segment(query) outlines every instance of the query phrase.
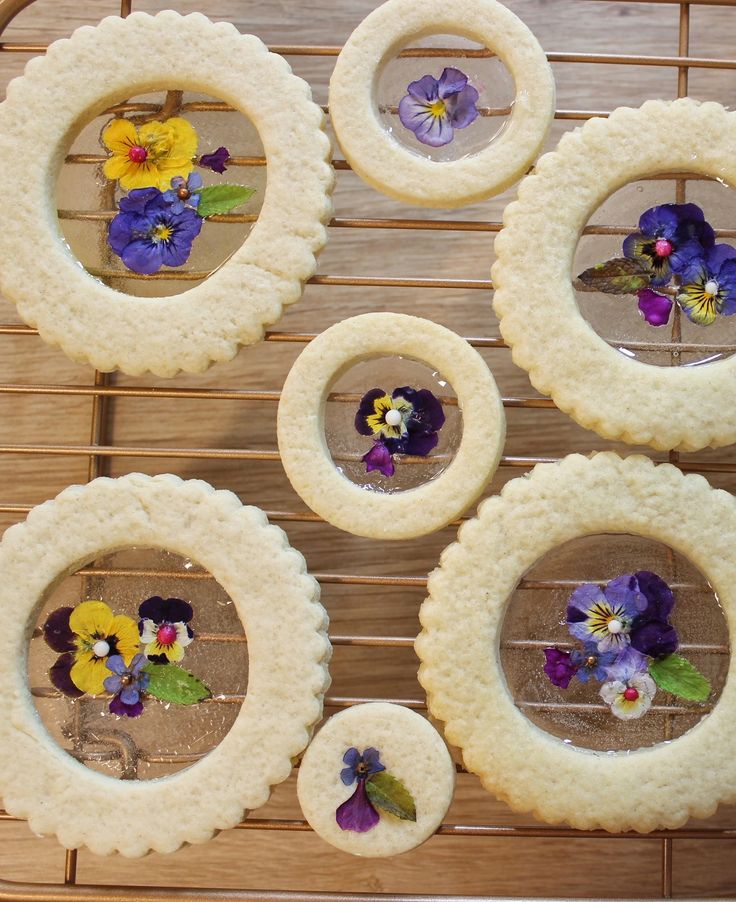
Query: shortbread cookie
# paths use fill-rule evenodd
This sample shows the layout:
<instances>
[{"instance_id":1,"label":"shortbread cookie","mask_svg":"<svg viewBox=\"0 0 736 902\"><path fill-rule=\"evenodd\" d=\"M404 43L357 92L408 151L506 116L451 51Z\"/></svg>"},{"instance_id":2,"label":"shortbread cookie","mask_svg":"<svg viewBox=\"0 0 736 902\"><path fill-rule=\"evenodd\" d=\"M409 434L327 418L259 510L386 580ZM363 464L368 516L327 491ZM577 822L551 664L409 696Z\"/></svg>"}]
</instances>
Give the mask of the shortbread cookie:
<instances>
[{"instance_id":1,"label":"shortbread cookie","mask_svg":"<svg viewBox=\"0 0 736 902\"><path fill-rule=\"evenodd\" d=\"M478 498L498 466L505 438L505 415L496 384L483 359L467 342L452 331L427 320L395 313L371 313L348 319L326 330L306 347L293 366L284 385L278 411L278 442L284 469L295 490L310 508L335 526L352 533L373 538L400 539L422 535L441 528L463 512ZM335 380L357 362L384 356L411 358L439 372L455 392L462 417L462 437L453 458L440 474L421 485L394 493L370 490L351 481L337 467L326 444L324 419L327 397ZM366 435L373 429L376 442L371 452L363 457L368 467L393 466L390 452L427 455L443 418L435 399L428 399L426 387L395 388L390 397L366 383L364 400L356 408L356 429L359 416L370 425L359 428ZM368 404L375 410L371 417L363 408ZM396 439L384 440L395 431ZM412 433L414 422L419 433Z\"/></svg>"},{"instance_id":2,"label":"shortbread cookie","mask_svg":"<svg viewBox=\"0 0 736 902\"><path fill-rule=\"evenodd\" d=\"M415 205L445 208L459 207L500 193L526 173L541 150L554 115L555 89L551 68L536 38L521 20L495 0L464 0L451 4L438 0L389 0L369 14L349 38L339 56L330 83L329 103L331 120L341 147L352 168L371 186L392 197ZM493 51L509 69L517 89L511 116L503 132L480 151L449 161L430 160L400 143L382 123L377 106L375 86L380 68L415 40L441 34L461 35ZM465 83L460 58L457 69L446 69L437 81L428 75L409 85L407 99L395 97L401 119L411 128L427 119L431 124L425 143L445 142L439 131L467 127L488 102L480 91Z\"/></svg>"},{"instance_id":3,"label":"shortbread cookie","mask_svg":"<svg viewBox=\"0 0 736 902\"><path fill-rule=\"evenodd\" d=\"M9 83L6 101L0 105L0 188L6 208L14 210L13 228L0 230L0 286L27 324L37 327L42 338L76 360L106 372L119 369L133 376L149 371L161 376L174 376L178 371L201 372L214 362L232 359L238 348L261 340L265 327L279 320L284 307L300 299L304 282L315 272L315 255L325 243L333 179L330 143L323 129L323 112L312 101L309 85L292 74L284 59L269 52L256 36L240 34L231 23L213 23L199 13L182 16L170 10L151 16L138 11L125 19L110 17L94 28L86 26L50 46L45 56L30 60L23 76ZM215 95L249 118L258 130L267 158L268 180L260 216L243 244L204 283L173 297L133 297L111 289L85 271L61 239L54 204L54 181L78 128L118 101L162 87ZM110 239L115 253L123 253L124 234ZM184 177L192 165L183 159L184 167L163 174ZM112 165L107 177L126 179L124 171ZM131 161L142 159L146 148L133 146ZM182 155L192 157L191 141L181 140ZM170 119L164 126L181 125L182 119Z\"/></svg>"},{"instance_id":4,"label":"shortbread cookie","mask_svg":"<svg viewBox=\"0 0 736 902\"><path fill-rule=\"evenodd\" d=\"M732 151L736 137L736 115L715 103L683 99L671 102L649 101L639 109L620 108L607 119L594 119L563 137L557 149L539 160L535 172L520 185L518 200L506 207L504 226L495 243L498 259L491 270L495 287L494 306L503 336L512 348L514 362L528 371L533 385L582 425L604 437L664 449L696 450L706 446L722 446L736 441L736 356L693 367L656 367L626 356L597 335L580 313L572 283L571 264L580 235L593 212L616 190L632 181L657 174L683 172L701 174L732 185L736 182L736 160Z\"/></svg>"},{"instance_id":5,"label":"shortbread cookie","mask_svg":"<svg viewBox=\"0 0 736 902\"><path fill-rule=\"evenodd\" d=\"M297 787L299 800L305 817L314 830L329 844L355 855L370 857L388 857L414 848L429 838L440 825L452 800L455 781L455 767L441 737L425 718L401 705L382 703L368 703L355 706L332 717L321 729L305 753L300 766Z\"/></svg>"},{"instance_id":6,"label":"shortbread cookie","mask_svg":"<svg viewBox=\"0 0 736 902\"><path fill-rule=\"evenodd\" d=\"M445 549L438 568L429 576L429 595L419 612L423 630L416 642L420 681L426 690L431 714L444 723L447 740L461 748L465 767L479 776L487 789L516 809L551 823L566 822L579 829L636 830L641 832L681 826L688 818L710 816L720 802L736 802L736 764L730 751L736 738L736 683L728 677L717 705L694 728L670 742L624 751L597 751L572 745L536 727L515 705L502 669L498 645L509 601L524 574L548 552L576 538L601 533L625 533L657 540L686 556L705 576L722 605L733 645L736 608L736 565L728 547L736 527L736 503L728 493L712 489L704 478L636 456L623 460L611 452L587 458L574 454L555 464L538 465L530 476L510 481L500 495L482 503L477 517L461 527L457 542ZM602 698L619 717L633 713L627 706L652 692L651 676L661 677L650 668L650 676L640 673L627 687L611 685ZM628 626L620 620L607 631L612 636L626 632ZM581 624L585 616L574 610L568 618ZM634 796L621 787L635 787Z\"/></svg>"},{"instance_id":7,"label":"shortbread cookie","mask_svg":"<svg viewBox=\"0 0 736 902\"><path fill-rule=\"evenodd\" d=\"M31 511L26 522L9 528L0 545L2 632L0 638L3 711L0 720L0 788L7 812L28 820L32 831L43 836L55 835L66 848L87 847L98 854L121 853L132 858L151 851L172 852L185 843L200 843L241 821L245 812L266 803L271 787L290 776L292 760L307 746L313 726L321 719L323 694L329 682L327 624L316 581L306 573L303 557L289 546L285 534L254 507L244 507L233 493L215 490L203 481L183 481L173 475L150 477L134 473L117 479L99 478L85 486L73 486ZM248 691L233 726L219 745L194 765L158 781L117 780L84 767L55 743L38 717L29 689L26 665L29 638L42 597L61 579L99 556L132 546L162 548L199 561L229 594L247 633L249 655ZM121 703L136 701L119 692L122 683L135 683L143 662L132 659L139 625L126 617L117 617L117 626L96 637L92 655L106 656L114 633L119 658L111 658L105 690L120 694ZM152 598L141 609L141 654L162 651L145 644L156 620L188 621L192 609L177 599ZM103 602L87 601L75 608L69 625L80 635L92 615L113 619ZM78 687L95 695L102 690L96 674L87 666L83 681L71 671ZM187 623L177 625L179 644L187 645ZM55 639L52 623L46 630L46 641L54 647ZM150 817L153 810L166 811L164 818ZM174 658L182 650L168 645ZM115 812L102 820L100 812ZM135 686L145 693L145 683Z\"/></svg>"}]
</instances>

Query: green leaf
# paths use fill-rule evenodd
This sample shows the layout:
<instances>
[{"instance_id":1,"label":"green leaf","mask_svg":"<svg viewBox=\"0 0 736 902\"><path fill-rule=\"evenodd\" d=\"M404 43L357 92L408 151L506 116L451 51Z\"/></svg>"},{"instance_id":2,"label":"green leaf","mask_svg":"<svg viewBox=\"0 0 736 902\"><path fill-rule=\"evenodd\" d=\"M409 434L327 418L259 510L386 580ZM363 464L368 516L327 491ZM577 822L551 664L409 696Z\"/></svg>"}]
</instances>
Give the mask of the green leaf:
<instances>
[{"instance_id":1,"label":"green leaf","mask_svg":"<svg viewBox=\"0 0 736 902\"><path fill-rule=\"evenodd\" d=\"M675 653L663 659L653 661L649 667L649 673L660 688L682 698L693 701L702 702L708 698L711 688L709 681L686 659Z\"/></svg>"},{"instance_id":2,"label":"green leaf","mask_svg":"<svg viewBox=\"0 0 736 902\"><path fill-rule=\"evenodd\" d=\"M145 692L163 701L186 705L194 704L212 696L211 692L207 686L191 673L180 667L170 664L159 664L149 663L144 668L144 672L149 675L149 682Z\"/></svg>"},{"instance_id":3,"label":"green leaf","mask_svg":"<svg viewBox=\"0 0 736 902\"><path fill-rule=\"evenodd\" d=\"M385 771L381 771L372 775L366 782L366 791L369 799L373 806L404 820L416 821L416 811L414 799L403 783Z\"/></svg>"},{"instance_id":4,"label":"green leaf","mask_svg":"<svg viewBox=\"0 0 736 902\"><path fill-rule=\"evenodd\" d=\"M255 188L229 184L222 184L203 188L198 192L200 200L197 209L198 215L202 217L226 213L241 205L251 198L256 191Z\"/></svg>"},{"instance_id":5,"label":"green leaf","mask_svg":"<svg viewBox=\"0 0 736 902\"><path fill-rule=\"evenodd\" d=\"M603 263L597 264L581 273L578 277L579 283L575 287L581 290L620 295L627 294L633 294L649 285L654 275L653 271L636 259L622 258L614 258Z\"/></svg>"}]
</instances>

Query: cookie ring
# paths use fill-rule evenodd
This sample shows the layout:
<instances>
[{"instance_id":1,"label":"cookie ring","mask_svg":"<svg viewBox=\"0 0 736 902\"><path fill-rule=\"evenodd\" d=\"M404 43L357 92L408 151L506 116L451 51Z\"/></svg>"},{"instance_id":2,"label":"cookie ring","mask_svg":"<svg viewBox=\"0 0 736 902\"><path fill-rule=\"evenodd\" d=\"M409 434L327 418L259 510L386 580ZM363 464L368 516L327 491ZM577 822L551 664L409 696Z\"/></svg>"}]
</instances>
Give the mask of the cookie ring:
<instances>
[{"instance_id":1,"label":"cookie ring","mask_svg":"<svg viewBox=\"0 0 736 902\"><path fill-rule=\"evenodd\" d=\"M281 318L283 307L300 299L304 282L315 272L315 255L325 243L334 175L329 163L331 152L320 108L312 102L308 84L292 74L287 63L251 35L241 35L231 23L213 23L200 13L182 16L167 10L153 17L138 11L125 19L110 17L94 28L86 26L50 46L45 57L30 59L23 76L9 83L6 101L0 105L0 193L16 213L15 227L0 230L0 286L27 324L37 327L42 338L76 360L106 372L118 369L135 376L149 371L168 378L180 371L202 372L214 362L232 359L238 348L261 340L265 327ZM217 95L250 119L259 132L268 161L268 180L261 214L242 246L202 284L173 297L146 298L127 295L108 287L84 271L61 238L54 201L55 178L80 122L99 113L121 98L162 88L174 77L180 88ZM184 66L180 47L201 48L187 54ZM296 178L301 190L292 190Z\"/></svg>"},{"instance_id":2,"label":"cookie ring","mask_svg":"<svg viewBox=\"0 0 736 902\"><path fill-rule=\"evenodd\" d=\"M447 741L462 748L464 765L480 777L484 787L516 809L551 823L567 822L575 828L644 831L681 826L689 817L709 817L720 803L736 802L736 764L730 751L736 741L736 660L732 656L722 695L710 714L687 733L669 742L646 748L610 753L572 746L533 725L514 704L502 670L498 648L505 611L519 580L544 554L570 540L595 533L628 533L661 541L685 555L699 568L716 592L726 615L731 644L736 640L736 566L727 546L736 526L736 507L732 495L712 488L701 475L685 475L669 464L658 465L641 455L623 459L608 451L589 458L574 454L555 464L538 465L529 477L513 479L499 495L481 504L478 516L461 527L457 542L444 550L439 567L429 577L429 595L419 612L423 630L414 646L421 661L419 674L433 716L445 723ZM636 785L636 804L620 788ZM693 544L693 530L703 540Z\"/></svg>"},{"instance_id":3,"label":"cookie ring","mask_svg":"<svg viewBox=\"0 0 736 902\"><path fill-rule=\"evenodd\" d=\"M348 532L370 538L401 539L414 537L440 529L460 514L478 498L499 464L505 437L505 415L495 380L480 355L463 339L455 333L428 320L396 313L371 313L350 318L328 329L309 344L294 364L284 384L278 411L278 442L283 466L293 487L311 509L333 525ZM330 385L353 365L367 358L386 355L401 355L421 362L439 371L456 392L462 415L462 439L453 459L440 475L420 486L393 494L370 491L352 482L336 468L326 444L324 429L324 409Z\"/></svg>"},{"instance_id":4,"label":"cookie ring","mask_svg":"<svg viewBox=\"0 0 736 902\"><path fill-rule=\"evenodd\" d=\"M375 702L356 705L331 717L319 731L303 756L298 772L297 791L300 804L307 821L321 838L335 847L355 855L370 857L385 857L402 853L420 845L433 835L442 822L453 798L456 774L455 767L443 739L424 717L401 705ZM416 821L411 821L380 813L376 825L366 832L341 829L336 819L336 809L354 793L355 785L347 787L339 776L345 767L344 756L349 748L377 750L387 773L403 782L416 804Z\"/></svg>"},{"instance_id":5,"label":"cookie ring","mask_svg":"<svg viewBox=\"0 0 736 902\"><path fill-rule=\"evenodd\" d=\"M428 207L455 208L498 194L522 177L541 150L554 115L555 88L553 75L545 54L534 35L518 17L495 0L467 0L449 5L443 0L389 0L369 14L351 35L338 57L330 83L329 100L331 122L345 157L361 178L377 190L405 202ZM378 70L412 40L440 33L456 34L473 40L494 51L511 72L517 90L510 120L501 135L479 152L454 161L432 161L409 150L388 133L379 118L375 97L375 83Z\"/></svg>"},{"instance_id":6,"label":"cookie ring","mask_svg":"<svg viewBox=\"0 0 736 902\"><path fill-rule=\"evenodd\" d=\"M580 315L572 285L572 263L578 239L590 215L611 194L625 184L644 176L679 171L700 173L735 185L736 165L731 149L736 141L736 115L717 104L683 99L671 102L649 101L637 109L619 108L607 119L594 119L563 137L557 149L539 160L534 174L521 183L518 200L506 207L503 229L494 243L498 258L491 271L496 289L493 304L503 336L512 348L514 363L528 371L532 384L582 425L607 438L664 449L696 450L708 446L716 447L736 442L736 356L695 367L655 367L627 357L605 342ZM528 248L541 248L529 263ZM581 173L595 173L594 177L581 178ZM676 138L685 132L689 141Z\"/></svg>"},{"instance_id":7,"label":"cookie ring","mask_svg":"<svg viewBox=\"0 0 736 902\"><path fill-rule=\"evenodd\" d=\"M4 574L0 594L4 625L0 639L3 692L0 701L0 789L7 811L26 820L38 835L55 835L66 848L86 846L96 853L136 857L151 851L172 852L185 843L200 843L241 821L245 810L265 804L272 786L289 777L292 760L304 749L322 712L322 696L329 682L327 669L330 647L326 634L326 614L319 602L319 585L306 572L303 558L258 508L243 506L235 495L196 480L184 481L170 474L153 477L133 474L116 479L99 478L87 485L67 488L55 499L32 509L26 521L8 528L0 546L0 564ZM41 722L31 697L26 670L27 647L37 607L50 586L97 556L136 545L161 547L198 560L230 595L247 633L251 660L247 694L231 730L209 754L185 770L151 781L121 781L89 769L59 747ZM171 814L163 821L149 816L153 806L162 805ZM100 812L112 809L117 813L100 830Z\"/></svg>"}]
</instances>

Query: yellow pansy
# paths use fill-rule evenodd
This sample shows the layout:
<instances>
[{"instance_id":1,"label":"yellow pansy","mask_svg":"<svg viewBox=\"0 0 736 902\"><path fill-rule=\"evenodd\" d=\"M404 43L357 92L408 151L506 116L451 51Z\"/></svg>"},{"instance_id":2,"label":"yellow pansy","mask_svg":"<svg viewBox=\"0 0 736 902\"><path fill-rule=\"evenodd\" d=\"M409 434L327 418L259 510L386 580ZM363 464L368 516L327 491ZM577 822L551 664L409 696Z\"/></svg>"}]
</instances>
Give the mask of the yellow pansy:
<instances>
[{"instance_id":1,"label":"yellow pansy","mask_svg":"<svg viewBox=\"0 0 736 902\"><path fill-rule=\"evenodd\" d=\"M102 167L106 177L117 181L124 190L151 187L167 190L170 186L171 179L177 176L185 177L192 171L197 150L198 138L196 131L188 121L178 116L163 121L146 122L138 128L129 120L122 118L113 119L102 131L102 142L112 154Z\"/></svg>"},{"instance_id":2,"label":"yellow pansy","mask_svg":"<svg viewBox=\"0 0 736 902\"><path fill-rule=\"evenodd\" d=\"M69 626L75 637L74 663L70 672L71 681L80 691L93 695L104 693L104 679L111 674L106 665L108 657L120 654L127 665L139 650L140 640L138 625L133 619L124 615L114 615L108 605L101 601L85 601L78 605L69 616Z\"/></svg>"}]
</instances>

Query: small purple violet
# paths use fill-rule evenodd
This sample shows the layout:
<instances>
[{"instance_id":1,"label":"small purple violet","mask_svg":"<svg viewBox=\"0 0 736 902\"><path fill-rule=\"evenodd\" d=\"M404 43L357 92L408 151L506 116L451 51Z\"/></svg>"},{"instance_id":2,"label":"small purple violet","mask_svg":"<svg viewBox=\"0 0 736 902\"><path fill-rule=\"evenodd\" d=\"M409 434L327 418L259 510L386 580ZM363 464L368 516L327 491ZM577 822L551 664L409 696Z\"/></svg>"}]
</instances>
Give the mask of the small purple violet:
<instances>
[{"instance_id":1,"label":"small purple violet","mask_svg":"<svg viewBox=\"0 0 736 902\"><path fill-rule=\"evenodd\" d=\"M553 647L544 648L546 662L543 668L545 673L553 684L561 688L566 689L570 682L577 672L577 667L573 666L570 653Z\"/></svg>"},{"instance_id":2,"label":"small purple violet","mask_svg":"<svg viewBox=\"0 0 736 902\"><path fill-rule=\"evenodd\" d=\"M163 198L170 206L172 213L179 214L183 212L186 207L197 208L200 201L199 192L203 186L203 179L197 172L192 172L187 179L177 176L171 179L171 188L163 193Z\"/></svg>"},{"instance_id":3,"label":"small purple violet","mask_svg":"<svg viewBox=\"0 0 736 902\"><path fill-rule=\"evenodd\" d=\"M227 170L226 164L230 159L230 153L226 147L220 146L213 152L209 154L205 154L201 156L198 165L204 168L208 168L220 174Z\"/></svg>"},{"instance_id":4,"label":"small purple violet","mask_svg":"<svg viewBox=\"0 0 736 902\"><path fill-rule=\"evenodd\" d=\"M414 132L415 136L421 143L435 147L446 145L454 139L454 129L463 129L473 123L479 114L476 104L479 98L479 92L468 83L468 77L457 68L444 68L439 80L428 74L409 84L406 95L401 100L398 108L400 121L404 127Z\"/></svg>"},{"instance_id":5,"label":"small purple violet","mask_svg":"<svg viewBox=\"0 0 736 902\"><path fill-rule=\"evenodd\" d=\"M127 666L122 655L111 655L106 662L106 666L113 674L104 680L104 688L114 696L109 705L110 712L118 716L136 717L143 713L144 707L140 695L147 688L150 678L148 673L142 671L148 662L144 654L136 654Z\"/></svg>"},{"instance_id":6,"label":"small purple violet","mask_svg":"<svg viewBox=\"0 0 736 902\"><path fill-rule=\"evenodd\" d=\"M342 830L363 833L375 827L380 820L380 816L369 800L366 789L366 781L374 774L385 770L385 766L380 761L380 752L374 748L368 748L361 754L357 748L352 747L346 751L343 761L347 766L341 770L340 778L347 787L357 780L357 786L352 796L340 805L336 811L336 821Z\"/></svg>"}]
</instances>

